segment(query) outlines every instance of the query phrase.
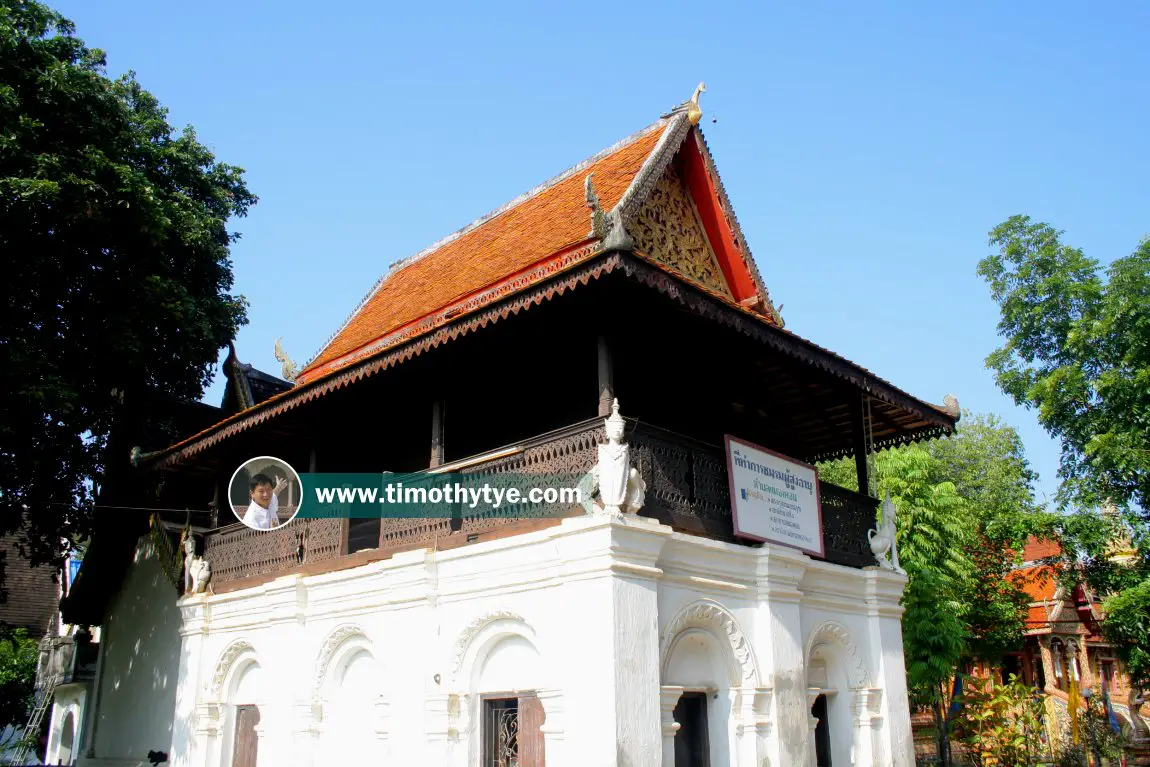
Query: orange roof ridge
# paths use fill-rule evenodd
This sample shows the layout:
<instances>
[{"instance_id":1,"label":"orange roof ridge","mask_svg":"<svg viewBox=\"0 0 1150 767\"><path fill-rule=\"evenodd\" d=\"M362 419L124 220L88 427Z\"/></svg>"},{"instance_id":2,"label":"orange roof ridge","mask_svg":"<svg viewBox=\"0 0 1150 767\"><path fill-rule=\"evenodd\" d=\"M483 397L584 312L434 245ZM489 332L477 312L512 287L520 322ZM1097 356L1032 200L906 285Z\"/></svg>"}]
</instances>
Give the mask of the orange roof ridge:
<instances>
[{"instance_id":1,"label":"orange roof ridge","mask_svg":"<svg viewBox=\"0 0 1150 767\"><path fill-rule=\"evenodd\" d=\"M523 193L496 209L489 212L418 252L390 264L386 273L378 279L343 322L302 366L300 370L306 370L319 359L337 337L345 330L392 276L405 268L438 251L447 245L556 185L654 131L664 127L669 120L675 118L678 114L672 113L631 134ZM639 177L651 161L651 156L662 150L671 131L665 131L641 170ZM638 175L627 191L634 188Z\"/></svg>"}]
</instances>

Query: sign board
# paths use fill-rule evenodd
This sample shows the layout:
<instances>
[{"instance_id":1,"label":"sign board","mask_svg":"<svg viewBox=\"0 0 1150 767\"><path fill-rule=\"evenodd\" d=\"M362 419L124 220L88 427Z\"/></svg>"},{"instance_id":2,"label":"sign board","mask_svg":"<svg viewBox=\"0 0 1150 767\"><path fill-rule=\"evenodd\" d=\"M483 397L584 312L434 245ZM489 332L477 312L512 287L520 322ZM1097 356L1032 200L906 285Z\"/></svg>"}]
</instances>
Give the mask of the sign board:
<instances>
[{"instance_id":1,"label":"sign board","mask_svg":"<svg viewBox=\"0 0 1150 767\"><path fill-rule=\"evenodd\" d=\"M786 457L762 447L726 435L725 442L735 536L780 544L824 557L823 533L818 475L815 467Z\"/></svg>"}]
</instances>

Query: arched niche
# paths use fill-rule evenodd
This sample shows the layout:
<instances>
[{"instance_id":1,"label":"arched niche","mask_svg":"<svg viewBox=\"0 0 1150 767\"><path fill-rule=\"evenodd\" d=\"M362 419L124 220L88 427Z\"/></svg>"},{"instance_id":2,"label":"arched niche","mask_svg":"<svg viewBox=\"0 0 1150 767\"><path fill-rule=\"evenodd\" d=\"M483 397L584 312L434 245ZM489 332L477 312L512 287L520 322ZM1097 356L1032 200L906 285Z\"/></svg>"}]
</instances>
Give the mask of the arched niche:
<instances>
[{"instance_id":1,"label":"arched niche","mask_svg":"<svg viewBox=\"0 0 1150 767\"><path fill-rule=\"evenodd\" d=\"M754 653L749 641L734 615L727 608L711 600L699 600L683 607L668 623L663 632L660 653L660 673L665 678L669 663L678 643L695 632L702 631L710 634L715 638L720 656L723 660L727 682L730 687L760 685L760 677Z\"/></svg>"},{"instance_id":2,"label":"arched niche","mask_svg":"<svg viewBox=\"0 0 1150 767\"><path fill-rule=\"evenodd\" d=\"M319 735L317 763L352 763L365 760L372 761L383 758L387 708L382 665L374 646L361 629L355 626L341 626L330 633L321 647L316 664L314 691L314 706Z\"/></svg>"},{"instance_id":3,"label":"arched niche","mask_svg":"<svg viewBox=\"0 0 1150 767\"><path fill-rule=\"evenodd\" d=\"M258 742L258 733L248 732L242 737L236 729L252 722L252 709L258 712L255 716L258 721L268 700L265 677L254 647L245 640L236 640L228 645L219 656L206 693L207 705L201 707L200 725L211 742L215 740L216 746L209 746L210 751L218 748L218 765L232 765L237 741ZM245 716L240 716L240 708L246 709Z\"/></svg>"},{"instance_id":4,"label":"arched niche","mask_svg":"<svg viewBox=\"0 0 1150 767\"><path fill-rule=\"evenodd\" d=\"M457 747L468 752L467 763L477 763L483 748L483 719L485 708L492 699L514 700L522 716L521 727L533 727L532 742L541 749L544 740L560 733L557 707L561 705L561 692L554 687L553 663L547 663L547 656L533 627L517 614L506 611L493 611L479 616L463 628L453 646L451 690L456 703L450 705L448 730L458 733ZM526 742L527 732L520 730L520 747ZM543 732L544 722L550 728L551 736ZM554 742L547 739L547 749L555 749Z\"/></svg>"},{"instance_id":5,"label":"arched niche","mask_svg":"<svg viewBox=\"0 0 1150 767\"><path fill-rule=\"evenodd\" d=\"M825 695L825 711L833 764L869 764L873 749L870 733L870 708L879 698L871 693L874 676L863 661L849 629L837 621L826 621L814 627L807 639L804 657L809 702L813 703L818 695ZM812 750L814 733L812 728Z\"/></svg>"},{"instance_id":6,"label":"arched niche","mask_svg":"<svg viewBox=\"0 0 1150 767\"><path fill-rule=\"evenodd\" d=\"M694 706L704 702L708 745L711 764L730 764L738 750L736 712L736 699L742 689L759 687L760 677L754 653L749 640L731 611L714 600L698 600L683 607L674 615L663 630L660 651L660 685L665 689L683 689L678 701L667 699L664 714L667 727L685 695L695 696Z\"/></svg>"},{"instance_id":7,"label":"arched niche","mask_svg":"<svg viewBox=\"0 0 1150 767\"><path fill-rule=\"evenodd\" d=\"M463 628L453 646L451 666L454 688L460 693L480 693L484 685L497 683L501 674L505 682L530 686L511 689L539 689L549 686L550 680L540 647L540 640L534 628L518 614L507 611L493 611L479 616ZM507 668L516 664L513 657L523 664L519 669Z\"/></svg>"}]
</instances>

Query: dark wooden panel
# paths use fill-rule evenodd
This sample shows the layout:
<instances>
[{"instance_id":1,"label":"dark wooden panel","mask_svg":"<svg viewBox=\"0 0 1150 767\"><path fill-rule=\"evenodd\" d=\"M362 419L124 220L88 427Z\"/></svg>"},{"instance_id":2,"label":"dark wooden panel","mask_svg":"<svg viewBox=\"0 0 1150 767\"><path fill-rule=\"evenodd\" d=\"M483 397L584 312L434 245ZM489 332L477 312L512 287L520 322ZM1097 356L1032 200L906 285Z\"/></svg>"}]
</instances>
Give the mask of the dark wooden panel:
<instances>
[{"instance_id":1,"label":"dark wooden panel","mask_svg":"<svg viewBox=\"0 0 1150 767\"><path fill-rule=\"evenodd\" d=\"M518 700L519 718L518 763L519 767L545 767L545 746L544 737L540 729L545 720L545 714L541 701L533 694L520 695Z\"/></svg>"},{"instance_id":2,"label":"dark wooden panel","mask_svg":"<svg viewBox=\"0 0 1150 767\"><path fill-rule=\"evenodd\" d=\"M260 713L257 705L238 705L236 709L236 720L232 763L232 767L256 767L257 762L258 740L255 728L260 723Z\"/></svg>"}]
</instances>

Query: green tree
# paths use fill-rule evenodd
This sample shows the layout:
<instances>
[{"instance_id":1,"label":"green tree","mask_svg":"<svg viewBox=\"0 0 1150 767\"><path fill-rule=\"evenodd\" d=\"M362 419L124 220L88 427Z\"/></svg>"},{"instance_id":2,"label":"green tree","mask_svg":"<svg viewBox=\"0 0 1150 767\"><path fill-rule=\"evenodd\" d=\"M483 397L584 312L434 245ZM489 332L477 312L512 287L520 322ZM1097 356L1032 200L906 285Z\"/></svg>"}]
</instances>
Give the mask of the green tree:
<instances>
[{"instance_id":1,"label":"green tree","mask_svg":"<svg viewBox=\"0 0 1150 767\"><path fill-rule=\"evenodd\" d=\"M1019 404L1036 410L1040 423L1061 442L1065 500L1076 499L1082 507L1133 501L1150 511L1150 239L1145 239L1130 256L1113 261L1103 278L1099 263L1060 241L1061 232L1023 216L1014 216L990 232L990 243L999 250L979 263L978 272L988 282L1001 314L998 330L1007 342L986 359L1000 388Z\"/></svg>"},{"instance_id":2,"label":"green tree","mask_svg":"<svg viewBox=\"0 0 1150 767\"><path fill-rule=\"evenodd\" d=\"M166 109L129 74L112 80L106 73L104 52L86 47L68 20L35 0L0 0L0 249L5 255L5 277L0 283L0 371L0 535L22 528L33 562L60 561L69 544L89 532L93 497L109 464L126 456L107 454L109 435L146 389L197 400L210 380L217 353L246 321L246 301L230 293L233 280L229 249L238 236L225 227L230 216L243 216L257 200L246 187L241 169L217 161L189 127L177 132L168 124Z\"/></svg>"},{"instance_id":3,"label":"green tree","mask_svg":"<svg viewBox=\"0 0 1150 767\"><path fill-rule=\"evenodd\" d=\"M1061 443L1061 502L1081 511L1058 522L1069 561L1085 565L1068 571L1083 574L1095 589L1106 596L1103 631L1115 643L1136 683L1150 686L1150 547L1147 529L1150 518L1150 239L1144 239L1131 255L1114 260L1107 268L1061 241L1062 232L1024 216L1013 216L990 232L990 243L998 251L982 260L978 268L1000 308L999 331L1006 343L986 358L1000 388L1019 404L1035 410L1043 427ZM1135 555L1119 563L1112 555L1115 540L1131 540ZM1114 514L1103 515L1080 510L1117 506Z\"/></svg>"},{"instance_id":4,"label":"green tree","mask_svg":"<svg viewBox=\"0 0 1150 767\"><path fill-rule=\"evenodd\" d=\"M1033 484L1037 477L1029 466L1021 439L1016 430L994 415L965 412L953 437L926 443L925 448L935 460L935 482L950 481L967 504L974 527L967 553L975 565L975 575L966 582L963 600L968 606L967 619L969 630L968 656L992 663L998 663L1005 653L1019 649L1022 642L1029 599L1017 581L1007 576L1018 563L1027 539L1032 535L1046 535L1052 527L1055 518L1039 510L1034 501Z\"/></svg>"},{"instance_id":5,"label":"green tree","mask_svg":"<svg viewBox=\"0 0 1150 767\"><path fill-rule=\"evenodd\" d=\"M935 720L939 755L944 764L949 764L949 721L947 708L949 685L965 653L969 637L968 604L963 599L965 583L973 576L973 563L967 552L974 528L968 508L951 481L936 482L937 460L921 447L913 446L881 453L875 462L880 493L889 493L899 512L897 542L900 563L909 575L902 602L905 611L902 622L908 688L913 705L930 709Z\"/></svg>"}]
</instances>

